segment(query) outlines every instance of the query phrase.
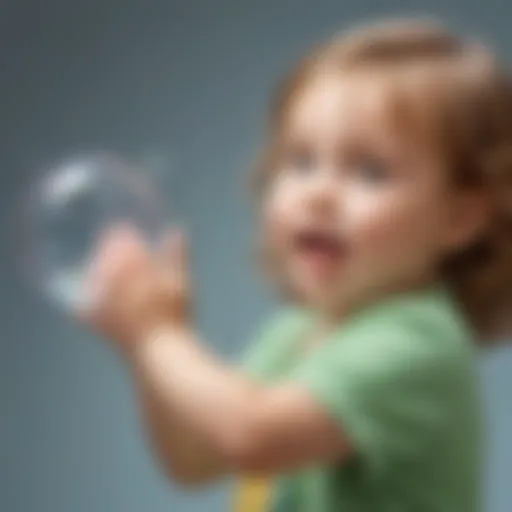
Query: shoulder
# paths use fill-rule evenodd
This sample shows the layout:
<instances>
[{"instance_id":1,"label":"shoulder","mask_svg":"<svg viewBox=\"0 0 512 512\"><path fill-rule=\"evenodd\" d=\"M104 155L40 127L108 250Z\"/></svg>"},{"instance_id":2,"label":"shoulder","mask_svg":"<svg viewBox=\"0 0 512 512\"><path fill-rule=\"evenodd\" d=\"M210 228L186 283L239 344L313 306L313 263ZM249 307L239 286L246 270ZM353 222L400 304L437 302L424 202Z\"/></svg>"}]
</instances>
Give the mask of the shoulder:
<instances>
[{"instance_id":1,"label":"shoulder","mask_svg":"<svg viewBox=\"0 0 512 512\"><path fill-rule=\"evenodd\" d=\"M388 365L392 367L402 364L412 367L421 365L424 370L435 367L437 373L443 368L452 369L454 365L471 363L475 354L472 332L455 299L446 288L440 286L422 291L394 296L360 313L344 328L339 331L339 346L345 346L342 351L375 355L371 359L377 364Z\"/></svg>"}]
</instances>

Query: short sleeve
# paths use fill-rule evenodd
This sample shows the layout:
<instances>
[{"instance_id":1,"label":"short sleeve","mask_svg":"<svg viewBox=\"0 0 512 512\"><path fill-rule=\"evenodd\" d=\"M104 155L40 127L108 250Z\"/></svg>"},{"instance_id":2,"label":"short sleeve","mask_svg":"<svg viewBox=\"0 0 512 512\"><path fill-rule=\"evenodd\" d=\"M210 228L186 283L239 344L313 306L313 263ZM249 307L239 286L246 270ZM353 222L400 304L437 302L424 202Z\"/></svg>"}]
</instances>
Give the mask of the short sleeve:
<instances>
[{"instance_id":1,"label":"short sleeve","mask_svg":"<svg viewBox=\"0 0 512 512\"><path fill-rule=\"evenodd\" d=\"M291 372L290 378L302 385L339 425L352 444L359 458L371 469L378 472L393 465L404 465L425 455L448 425L452 416L453 393L457 383L458 352L451 340L445 338L442 333L431 332L427 323L420 327L406 307L402 315L398 314L370 317L348 329L312 354Z\"/></svg>"}]
</instances>

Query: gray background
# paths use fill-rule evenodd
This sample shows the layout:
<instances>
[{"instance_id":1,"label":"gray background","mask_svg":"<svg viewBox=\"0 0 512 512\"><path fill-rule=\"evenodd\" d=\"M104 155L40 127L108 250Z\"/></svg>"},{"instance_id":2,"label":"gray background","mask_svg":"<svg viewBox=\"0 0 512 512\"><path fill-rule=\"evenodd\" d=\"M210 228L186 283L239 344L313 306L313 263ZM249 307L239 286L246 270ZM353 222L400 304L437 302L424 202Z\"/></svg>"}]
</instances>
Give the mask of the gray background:
<instances>
[{"instance_id":1,"label":"gray background","mask_svg":"<svg viewBox=\"0 0 512 512\"><path fill-rule=\"evenodd\" d=\"M506 55L512 55L511 8L507 1L439 0L429 2L388 0L201 0L6 0L0 3L0 201L2 245L0 255L0 510L8 512L125 512L185 510L226 510L226 485L188 496L163 480L155 470L142 438L127 376L110 351L36 297L22 281L15 232L20 227L16 211L22 192L43 163L76 150L103 148L136 155L170 158L172 172L161 178L171 207L192 229L199 325L222 356L232 357L242 349L251 330L274 306L253 271L250 255L251 213L244 192L245 173L260 141L268 95L278 79L307 48L349 23L384 14L431 13L490 37ZM512 358L509 353L487 355L482 363L483 387L487 399L490 430L490 454L486 477L486 511L507 512L512 508L510 469L512 461L512 402L508 396L512 383Z\"/></svg>"}]
</instances>

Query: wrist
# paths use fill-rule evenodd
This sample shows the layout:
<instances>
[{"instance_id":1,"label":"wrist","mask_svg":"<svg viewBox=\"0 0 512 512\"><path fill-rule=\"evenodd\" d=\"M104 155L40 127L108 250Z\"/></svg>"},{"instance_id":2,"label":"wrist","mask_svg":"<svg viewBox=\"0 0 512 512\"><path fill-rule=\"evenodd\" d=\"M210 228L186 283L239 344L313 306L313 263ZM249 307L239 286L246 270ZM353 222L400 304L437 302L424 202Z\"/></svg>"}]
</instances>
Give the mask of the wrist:
<instances>
[{"instance_id":1,"label":"wrist","mask_svg":"<svg viewBox=\"0 0 512 512\"><path fill-rule=\"evenodd\" d=\"M172 323L156 325L141 335L129 346L126 354L129 361L136 364L137 362L145 359L156 350L160 351L159 347L180 344L188 342L192 339L192 333L190 327L183 325L177 325Z\"/></svg>"}]
</instances>

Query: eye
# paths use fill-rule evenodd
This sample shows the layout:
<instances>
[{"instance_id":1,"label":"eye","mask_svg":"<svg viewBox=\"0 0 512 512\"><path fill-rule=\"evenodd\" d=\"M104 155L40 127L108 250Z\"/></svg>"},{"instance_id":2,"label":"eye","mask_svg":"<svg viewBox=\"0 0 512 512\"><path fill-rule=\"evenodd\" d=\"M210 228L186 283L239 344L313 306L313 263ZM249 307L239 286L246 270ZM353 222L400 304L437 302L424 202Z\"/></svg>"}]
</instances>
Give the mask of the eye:
<instances>
[{"instance_id":1,"label":"eye","mask_svg":"<svg viewBox=\"0 0 512 512\"><path fill-rule=\"evenodd\" d=\"M391 176L388 167L381 159L366 157L354 162L353 169L354 177L369 184L380 184L389 180Z\"/></svg>"}]
</instances>

